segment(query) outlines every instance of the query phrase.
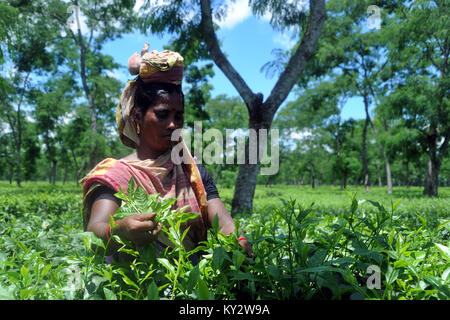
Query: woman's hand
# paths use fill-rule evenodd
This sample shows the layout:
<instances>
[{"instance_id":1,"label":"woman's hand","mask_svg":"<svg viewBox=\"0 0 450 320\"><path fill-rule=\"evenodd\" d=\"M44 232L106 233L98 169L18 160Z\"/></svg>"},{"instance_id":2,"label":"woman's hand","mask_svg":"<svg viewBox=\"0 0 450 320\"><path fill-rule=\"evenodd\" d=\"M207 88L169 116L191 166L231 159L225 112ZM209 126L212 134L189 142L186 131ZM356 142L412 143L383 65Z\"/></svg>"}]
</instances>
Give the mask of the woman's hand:
<instances>
[{"instance_id":1,"label":"woman's hand","mask_svg":"<svg viewBox=\"0 0 450 320\"><path fill-rule=\"evenodd\" d=\"M131 215L120 220L116 220L116 227L112 231L112 233L117 235L132 242L138 246L144 246L156 240L159 233L162 229L162 225L159 223L155 223L154 219L157 213L148 213L146 214L137 214Z\"/></svg>"},{"instance_id":2,"label":"woman's hand","mask_svg":"<svg viewBox=\"0 0 450 320\"><path fill-rule=\"evenodd\" d=\"M254 254L252 250L252 245L248 240L244 239L243 239L239 241L239 244L246 250L247 254L250 258L254 258Z\"/></svg>"},{"instance_id":3,"label":"woman's hand","mask_svg":"<svg viewBox=\"0 0 450 320\"><path fill-rule=\"evenodd\" d=\"M216 215L220 216L219 219L220 232L226 235L232 234L235 230L235 224L233 219L226 209L223 203L220 198L215 198L208 201L208 214L209 222L211 225L213 220ZM243 239L238 242L246 251L249 257L254 258L254 255L252 249L252 245L247 239ZM244 233L240 229L239 232Z\"/></svg>"}]
</instances>

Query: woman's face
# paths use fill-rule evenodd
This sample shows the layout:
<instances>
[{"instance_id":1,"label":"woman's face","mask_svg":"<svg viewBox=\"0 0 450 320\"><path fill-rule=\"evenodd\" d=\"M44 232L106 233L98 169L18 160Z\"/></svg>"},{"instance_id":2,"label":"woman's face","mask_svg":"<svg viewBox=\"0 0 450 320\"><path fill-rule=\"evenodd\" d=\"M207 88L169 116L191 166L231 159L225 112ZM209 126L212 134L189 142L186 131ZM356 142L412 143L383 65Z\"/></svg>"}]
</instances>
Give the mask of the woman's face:
<instances>
[{"instance_id":1,"label":"woman's face","mask_svg":"<svg viewBox=\"0 0 450 320\"><path fill-rule=\"evenodd\" d=\"M155 102L154 105L149 107L144 115L137 115L137 122L140 127L140 144L139 148L143 148L146 151L155 154L161 154L170 149L172 145L177 142L171 142L171 137L174 130L182 128L184 119L184 107L182 99L179 94L173 93L175 94L168 94L158 97Z\"/></svg>"}]
</instances>

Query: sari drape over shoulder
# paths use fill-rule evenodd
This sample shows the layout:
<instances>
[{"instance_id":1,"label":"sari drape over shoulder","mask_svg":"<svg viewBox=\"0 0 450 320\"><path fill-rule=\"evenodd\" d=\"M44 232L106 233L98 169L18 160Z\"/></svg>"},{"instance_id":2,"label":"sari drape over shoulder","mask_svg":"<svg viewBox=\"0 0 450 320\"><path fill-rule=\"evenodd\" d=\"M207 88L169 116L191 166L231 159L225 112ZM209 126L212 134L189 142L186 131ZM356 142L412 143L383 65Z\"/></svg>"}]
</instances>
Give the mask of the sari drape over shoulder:
<instances>
[{"instance_id":1,"label":"sari drape over shoulder","mask_svg":"<svg viewBox=\"0 0 450 320\"><path fill-rule=\"evenodd\" d=\"M95 166L87 176L82 179L83 187L83 226L85 231L89 220L91 201L90 197L96 189L102 186L106 186L118 192L120 186L126 193L128 183L131 178L149 194L159 193L161 199L176 198L177 200L174 204L174 209L188 206L187 211L200 213L199 217L188 221L182 226L182 230L190 226L184 245L187 250L192 250L201 241L206 240L208 215L206 193L196 164L182 140L183 149L189 156L183 158L191 160L186 163L174 164L171 158L171 150L154 160L149 159L140 161L118 160L109 157ZM160 232L157 240L168 246L173 246L164 233Z\"/></svg>"}]
</instances>

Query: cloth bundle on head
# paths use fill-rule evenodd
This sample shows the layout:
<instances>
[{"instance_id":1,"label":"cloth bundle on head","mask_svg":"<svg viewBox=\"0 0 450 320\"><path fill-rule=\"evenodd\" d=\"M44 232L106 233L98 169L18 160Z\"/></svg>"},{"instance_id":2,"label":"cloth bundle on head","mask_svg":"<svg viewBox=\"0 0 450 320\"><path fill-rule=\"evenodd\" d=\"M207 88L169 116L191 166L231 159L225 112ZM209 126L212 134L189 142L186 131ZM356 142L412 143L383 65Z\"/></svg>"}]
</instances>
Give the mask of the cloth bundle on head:
<instances>
[{"instance_id":1,"label":"cloth bundle on head","mask_svg":"<svg viewBox=\"0 0 450 320\"><path fill-rule=\"evenodd\" d=\"M147 42L142 49L141 54L136 53L131 56L128 61L128 69L131 75L139 75L135 80L130 80L121 95L117 109L116 116L116 121L122 143L131 148L136 148L139 144L139 140L135 127L130 118L131 110L134 106L134 98L136 90L136 82L139 77L145 83L169 83L177 85L181 85L183 77L184 59L179 53L167 50L159 52L155 50L148 52L149 45Z\"/></svg>"}]
</instances>

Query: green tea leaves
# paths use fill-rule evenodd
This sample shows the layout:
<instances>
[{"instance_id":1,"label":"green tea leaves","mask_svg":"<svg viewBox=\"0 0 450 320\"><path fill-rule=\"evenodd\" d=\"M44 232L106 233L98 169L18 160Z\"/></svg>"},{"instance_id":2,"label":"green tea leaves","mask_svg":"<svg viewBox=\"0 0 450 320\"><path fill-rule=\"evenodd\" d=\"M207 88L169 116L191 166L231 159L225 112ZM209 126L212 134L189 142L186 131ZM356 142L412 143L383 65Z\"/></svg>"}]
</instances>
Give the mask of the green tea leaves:
<instances>
[{"instance_id":1,"label":"green tea leaves","mask_svg":"<svg viewBox=\"0 0 450 320\"><path fill-rule=\"evenodd\" d=\"M213 254L213 262L215 266L219 269L221 268L222 264L224 261L227 254L224 248L222 247L218 247L214 249Z\"/></svg>"},{"instance_id":2,"label":"green tea leaves","mask_svg":"<svg viewBox=\"0 0 450 320\"><path fill-rule=\"evenodd\" d=\"M200 274L200 270L198 265L196 265L189 273L187 283L187 289L189 292L193 290L195 285L198 283Z\"/></svg>"},{"instance_id":3,"label":"green tea leaves","mask_svg":"<svg viewBox=\"0 0 450 320\"><path fill-rule=\"evenodd\" d=\"M434 244L438 249L440 252L442 256L442 257L446 259L449 264L450 262L450 251L449 247L443 245L438 243L434 243Z\"/></svg>"},{"instance_id":4,"label":"green tea leaves","mask_svg":"<svg viewBox=\"0 0 450 320\"><path fill-rule=\"evenodd\" d=\"M103 289L105 296L106 300L117 300L117 298L113 291L112 291L109 289L105 287Z\"/></svg>"},{"instance_id":5,"label":"green tea leaves","mask_svg":"<svg viewBox=\"0 0 450 320\"><path fill-rule=\"evenodd\" d=\"M210 298L210 293L208 288L204 280L200 279L198 281L198 286L199 296L200 300L209 300Z\"/></svg>"},{"instance_id":6,"label":"green tea leaves","mask_svg":"<svg viewBox=\"0 0 450 320\"><path fill-rule=\"evenodd\" d=\"M155 282L153 280L149 286L148 285L147 292L147 299L152 300L159 300L159 291L157 286Z\"/></svg>"},{"instance_id":7,"label":"green tea leaves","mask_svg":"<svg viewBox=\"0 0 450 320\"><path fill-rule=\"evenodd\" d=\"M158 258L157 261L169 271L170 275L175 275L176 271L174 267L168 260L169 259L162 258Z\"/></svg>"}]
</instances>

